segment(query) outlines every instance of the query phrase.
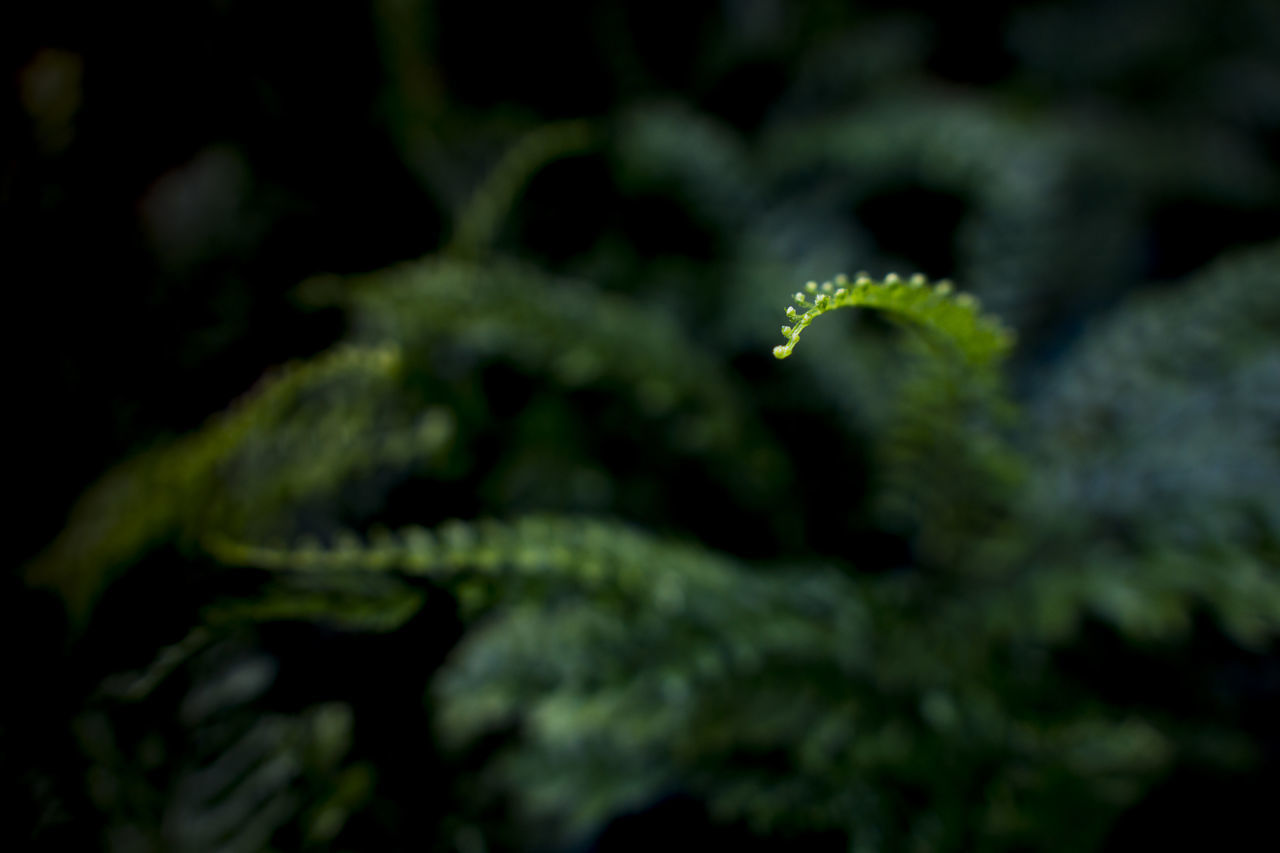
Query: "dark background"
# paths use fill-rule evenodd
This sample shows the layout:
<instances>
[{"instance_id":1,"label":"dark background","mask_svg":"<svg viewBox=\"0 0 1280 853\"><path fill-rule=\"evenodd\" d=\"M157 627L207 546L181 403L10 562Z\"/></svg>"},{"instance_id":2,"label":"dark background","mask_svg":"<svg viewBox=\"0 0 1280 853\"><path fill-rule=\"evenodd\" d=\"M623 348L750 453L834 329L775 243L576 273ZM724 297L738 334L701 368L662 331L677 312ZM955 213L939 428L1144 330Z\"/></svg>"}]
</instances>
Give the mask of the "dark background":
<instances>
[{"instance_id":1,"label":"dark background","mask_svg":"<svg viewBox=\"0 0 1280 853\"><path fill-rule=\"evenodd\" d=\"M607 118L646 98L674 98L722 121L749 141L763 128L872 99L905 82L978 93L1037 112L1082 110L1173 127L1181 122L1223 129L1272 166L1280 155L1280 12L1269 2L1075 2L961 4L940 2L667 2L513 4L489 2L211 2L10 4L0 16L7 84L0 184L0 268L5 286L11 509L8 539L11 566L21 566L56 535L75 496L113 463L164 438L188 432L251 386L269 366L318 352L343 335L342 316L302 310L288 295L310 275L371 270L440 250L464 198L516 131L562 118ZM638 253L715 260L715 239L667 198L630 198L599 158L554 165L532 183L499 246L553 269L573 269L573 261L609 235L624 235ZM1176 187L1145 202L1132 260L1131 287L1159 287L1189 274L1226 250L1275 237L1280 228L1275 192L1230 198ZM1234 838L1260 827L1275 773L1264 767L1259 776L1226 780L1178 776L1120 824L1114 846L1189 839L1177 815L1187 807L1221 814L1221 832ZM880 248L938 277L956 270L952 233L970 201L926 188L898 185L853 210ZM74 704L84 687L61 656L67 635L55 602L27 593L11 571L4 588L13 632L6 641L26 676ZM858 32L903 33L902 48L887 47L886 72L853 86L800 85L806 58ZM1237 708L1262 732L1275 725L1253 717L1277 709L1276 663L1218 649L1205 652ZM1059 300L1021 370L1050 360L1091 319L1124 296L1122 287ZM699 806L678 800L658 808L655 826L702 826ZM65 719L32 714L5 727L31 726L55 743ZM414 141L426 127L438 142L426 168L414 163ZM64 822L58 834L93 847L91 828ZM897 560L901 543L885 541L883 562ZM1192 681L1171 700L1178 702L1206 688ZM1182 667L1177 659L1162 662L1174 684ZM24 792L27 809L39 809L40 793ZM50 749L74 773L75 757Z\"/></svg>"}]
</instances>

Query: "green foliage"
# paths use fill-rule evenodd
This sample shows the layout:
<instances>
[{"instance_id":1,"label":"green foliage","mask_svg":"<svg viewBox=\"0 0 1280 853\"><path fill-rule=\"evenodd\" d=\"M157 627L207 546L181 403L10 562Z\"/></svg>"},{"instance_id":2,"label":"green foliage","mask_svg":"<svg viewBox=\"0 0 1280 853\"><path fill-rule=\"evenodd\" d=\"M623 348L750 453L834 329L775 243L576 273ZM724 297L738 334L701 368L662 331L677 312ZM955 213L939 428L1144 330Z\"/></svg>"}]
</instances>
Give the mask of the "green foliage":
<instances>
[{"instance_id":1,"label":"green foliage","mask_svg":"<svg viewBox=\"0 0 1280 853\"><path fill-rule=\"evenodd\" d=\"M409 415L388 410L387 393L395 382L401 360L395 348L338 347L310 361L290 365L264 380L261 387L195 433L142 453L110 472L78 501L62 534L28 570L32 582L60 590L74 619L83 620L112 574L160 543L175 541L188 544L208 526L255 533L280 533L263 525L280 506L293 504L320 489L332 488L354 474L381 465L402 465L416 457L437 453L449 440L452 426L445 412L429 408Z\"/></svg>"},{"instance_id":2,"label":"green foliage","mask_svg":"<svg viewBox=\"0 0 1280 853\"><path fill-rule=\"evenodd\" d=\"M651 416L681 416L681 439L697 447L727 440L741 427L740 402L735 398L736 382L664 314L575 281L561 281L524 266L500 262L478 265L469 262L431 259L347 280L311 281L305 297L318 303L335 300L351 311L356 338L371 342L393 340L423 358L438 357L437 348L451 346L478 357L503 357L571 388L610 383L630 390L637 408Z\"/></svg>"},{"instance_id":3,"label":"green foliage","mask_svg":"<svg viewBox=\"0 0 1280 853\"><path fill-rule=\"evenodd\" d=\"M1180 290L1146 295L1093 334L1051 376L1033 414L1037 478L1020 504L1020 527L1036 531L1037 547L1087 566L1073 582L1104 616L1128 633L1165 638L1186 631L1189 608L1194 600L1209 607L1236 641L1249 648L1267 648L1280 612L1280 580L1274 572L1280 538L1274 488L1279 474L1275 437L1280 426L1274 399L1278 349L1274 332L1280 319L1280 244L1273 243L1219 260Z\"/></svg>"},{"instance_id":4,"label":"green foliage","mask_svg":"<svg viewBox=\"0 0 1280 853\"><path fill-rule=\"evenodd\" d=\"M505 360L569 389L597 386L621 391L630 409L667 429L660 441L678 453L736 458L765 434L751 425L736 382L661 312L514 264L432 259L342 281L313 280L303 293L310 303L339 302L352 317L353 344L288 369L205 429L125 463L91 492L59 541L32 571L83 609L119 566L158 541L178 540L227 565L270 570L278 578L248 598L221 598L203 609L209 625L310 620L349 631L398 631L426 606L424 582L455 597L467 630L433 680L431 699L439 743L463 757L493 737L502 745L480 770L481 790L513 796L521 816L554 838L577 837L673 788L697 793L720 819L743 819L759 832L840 831L860 849L1012 847L1034 840L1048 850L1051 813L1093 815L1071 838L1099 832L1173 760L1176 734L1157 723L1108 710L1078 687L1053 683L1040 660L1091 615L1142 643L1177 641L1203 605L1240 644L1262 648L1280 629L1280 584L1272 568L1277 532L1271 498L1275 407L1265 403L1274 289L1257 286L1280 266L1270 250L1222 266L1186 292L1123 315L1138 326L1101 334L1050 385L1030 433L1002 388L1013 335L947 282L844 276L797 292L776 358L787 358L813 320L840 307L872 307L905 326L886 424L871 446L881 487L879 518L912 531L922 572L877 582L835 567L751 566L702 546L675 543L623 523L560 514L312 538L287 547L261 543L299 530L299 511L377 468L435 456L450 445L468 402L430 379L458 359ZM352 713L337 704L292 716L262 715L207 742L210 766L179 770L174 798L149 795L137 827L161 826L154 844L200 849L254 849L294 820L313 844L334 835L369 787L368 768L352 767L303 801L292 789L315 737ZM1212 398L1238 401L1246 442L1223 451L1237 468L1228 504L1178 503L1188 484L1160 486L1177 471L1141 419L1187 417L1179 442L1209 428L1184 388L1203 375L1219 380ZM100 711L84 717L85 746L101 769L100 807L118 813L120 792L147 789L126 749L112 740ZM1122 477L1160 491L1114 506L1093 497L1071 512L1062 505L1098 477ZM242 663L220 675L192 673L197 693L251 680L255 667ZM1125 515L1160 506L1160 516L1128 522L1151 538L1130 546L1105 533ZM1169 348L1165 328L1215 328ZM154 693L163 674L135 678L140 701ZM448 405L418 403L431 387ZM933 805L909 811L911 796Z\"/></svg>"},{"instance_id":5,"label":"green foliage","mask_svg":"<svg viewBox=\"0 0 1280 853\"><path fill-rule=\"evenodd\" d=\"M135 645L93 662L99 685L74 713L86 795L108 849L204 851L419 846L499 850L584 844L613 820L680 793L707 805L711 819L793 847L828 841L855 851L1091 851L1163 778L1188 763L1238 770L1257 759L1261 738L1229 698L1226 711L1182 694L1218 691L1220 657L1274 655L1280 624L1280 242L1225 253L1199 273L1143 276L1144 251L1163 241L1152 214L1173 197L1232 209L1275 206L1280 173L1238 123L1038 98L1033 87L990 92L929 82L927 27L868 13L821 45L794 34L828 32L826 17L787 3L772 51L795 50L785 97L757 126L672 99L629 100L607 115L551 123L453 113L433 101L401 23L429 15L412 4L386 2L380 16L392 77L388 120L407 167L455 218L437 253L361 274L314 276L296 294L302 308L340 311L347 326L331 348L273 371L222 415L112 467L75 505L61 534L26 569L30 583L57 591L88 649L135 613ZM1046 7L1017 17L1010 43L1044 74L1065 74L1043 32L1064 11ZM1199 680L1145 693L1149 663L1187 659ZM708 80L761 47L729 35L703 68ZM786 311L785 342L767 355L780 297L809 278ZM1264 125L1275 101L1259 87L1238 110ZM1127 80L1120 46L1088 73ZM908 239L875 221L897 205ZM823 282L833 269L874 270ZM1187 73L1209 80L1204 56Z\"/></svg>"},{"instance_id":6,"label":"green foliage","mask_svg":"<svg viewBox=\"0 0 1280 853\"><path fill-rule=\"evenodd\" d=\"M433 693L441 741L458 750L504 732L520 732L488 766L487 784L518 795L525 814L573 837L648 801L658 791L673 785L702 795L721 817L746 819L761 832L839 828L861 847L921 845L946 849L963 843L962 826L1000 847L1044 835L1028 814L1089 812L1097 824L1072 823L1074 840L1105 828L1105 816L1131 802L1173 757L1173 734L1148 721L1112 714L1078 689L1050 686L1034 656L1069 639L1082 618L1094 615L1141 642L1167 642L1185 634L1194 607L1210 606L1240 643L1263 643L1280 628L1275 574L1245 550L1217 554L1212 575L1196 559L1164 549L1126 560L1097 553L1082 563L1035 565L1047 525L1026 522L1043 484L1025 473L1027 459L995 436L1014 414L1001 394L997 369L1010 350L1011 334L947 284L861 278L807 286L776 356L785 357L814 318L837 308L866 305L903 318L925 344L900 365L916 377L900 386L897 414L880 451L886 483L920 529L921 554L937 569L965 571L964 584L928 585L920 578L860 583L837 571L754 570L706 550L656 540L624 524L554 516L448 525L280 549L221 539L209 543L220 561L286 572L288 577L425 576L451 589L474 626L440 672ZM923 790L936 808L901 824L900 804L885 792ZM1087 793L1065 780L1099 775L1109 780ZM1031 713L1056 688L1054 713ZM550 353L527 348L523 361L542 362ZM1089 554L1079 543L1067 554Z\"/></svg>"}]
</instances>

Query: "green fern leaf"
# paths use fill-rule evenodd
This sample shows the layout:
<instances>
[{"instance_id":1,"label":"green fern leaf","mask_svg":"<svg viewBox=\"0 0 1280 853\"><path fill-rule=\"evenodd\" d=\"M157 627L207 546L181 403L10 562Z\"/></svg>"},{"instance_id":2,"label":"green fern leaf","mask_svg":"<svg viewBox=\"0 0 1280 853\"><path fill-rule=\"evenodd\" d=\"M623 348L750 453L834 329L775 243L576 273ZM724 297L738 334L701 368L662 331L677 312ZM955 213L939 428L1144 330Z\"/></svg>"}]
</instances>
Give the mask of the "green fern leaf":
<instances>
[{"instance_id":1,"label":"green fern leaf","mask_svg":"<svg viewBox=\"0 0 1280 853\"><path fill-rule=\"evenodd\" d=\"M812 281L793 297L798 307L805 309L801 314L793 307L787 308L787 319L792 322L781 330L788 343L774 348L773 353L779 360L790 356L803 332L816 318L839 308L864 307L881 310L940 336L952 344L965 361L976 367L986 367L999 362L1012 348L1013 334L993 318L981 313L978 301L969 294L954 293L952 284L945 279L931 285L923 275L917 275L905 280L892 273L879 282L861 273L852 281L842 275L820 285Z\"/></svg>"},{"instance_id":2,"label":"green fern leaf","mask_svg":"<svg viewBox=\"0 0 1280 853\"><path fill-rule=\"evenodd\" d=\"M224 477L224 466L264 435L277 431L294 416L301 402L321 388L354 383L377 400L395 380L401 367L400 352L392 347L340 347L306 361L290 364L265 379L260 386L198 430L174 442L150 449L108 471L77 503L62 534L27 568L30 582L60 591L75 622L83 622L103 587L121 569L150 548L167 541L198 539L198 529L213 516L226 526L256 515L260 518L301 493L318 489L324 476L331 483L371 459L371 451L352 448L351 424L335 424L331 434L346 438L341 447L356 451L330 455L333 465L316 465L317 450L313 447L305 460L288 459L269 468L273 478ZM439 448L450 428L434 419L432 439ZM247 471L267 471L263 464L247 464ZM393 441L393 452L406 449Z\"/></svg>"},{"instance_id":3,"label":"green fern leaf","mask_svg":"<svg viewBox=\"0 0 1280 853\"><path fill-rule=\"evenodd\" d=\"M905 280L892 273L879 282L861 274L851 281L843 275L820 285L813 281L793 297L797 306L786 309L790 324L781 328L787 343L772 350L780 360L791 355L804 330L817 318L840 308L865 307L879 310L919 333L908 342L916 356L897 388L885 427L877 434L874 450L884 480L878 507L891 525L902 521L915 528L921 554L927 562L963 572L981 562L973 557L976 545L1004 523L1007 505L1023 475L1024 461L1002 435L1014 412L1002 386L999 368L1013 345L1014 335L996 319L981 312L978 300L965 293L956 294L950 281L929 282L920 274Z\"/></svg>"}]
</instances>

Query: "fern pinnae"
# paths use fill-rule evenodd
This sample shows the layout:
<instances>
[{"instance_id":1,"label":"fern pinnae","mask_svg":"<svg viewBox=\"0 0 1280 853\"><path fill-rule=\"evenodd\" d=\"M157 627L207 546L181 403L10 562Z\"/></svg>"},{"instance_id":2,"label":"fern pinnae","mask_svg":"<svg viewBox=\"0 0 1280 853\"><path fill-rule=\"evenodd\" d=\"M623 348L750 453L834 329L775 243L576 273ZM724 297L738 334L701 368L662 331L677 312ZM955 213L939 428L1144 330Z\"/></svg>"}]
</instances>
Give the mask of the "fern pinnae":
<instances>
[{"instance_id":1,"label":"fern pinnae","mask_svg":"<svg viewBox=\"0 0 1280 853\"><path fill-rule=\"evenodd\" d=\"M305 572L322 571L395 572L444 580L460 574L494 574L504 570L518 576L542 576L592 587L613 586L627 594L650 594L658 605L671 605L683 598L670 585L695 583L707 590L733 585L733 566L711 552L658 540L624 524L605 520L549 516L530 516L507 523L491 520L446 522L434 531L419 527L370 535L367 542L350 533L337 536L329 548L301 541L295 546L252 544L224 536L209 536L204 542L207 552L225 564Z\"/></svg>"},{"instance_id":2,"label":"fern pinnae","mask_svg":"<svg viewBox=\"0 0 1280 853\"><path fill-rule=\"evenodd\" d=\"M109 470L77 502L61 535L26 568L31 583L60 591L77 625L85 620L103 587L134 558L161 542L197 538L199 525L212 514L228 524L228 515L243 514L249 507L261 515L268 501L222 485L218 470L253 438L279 428L306 395L332 382L367 380L374 383L395 382L403 361L399 347L385 345L339 346L310 359L288 364L269 374L252 390L196 431L170 443L151 448ZM309 473L310 466L300 466L295 475Z\"/></svg>"},{"instance_id":3,"label":"fern pinnae","mask_svg":"<svg viewBox=\"0 0 1280 853\"><path fill-rule=\"evenodd\" d=\"M878 309L932 331L953 342L964 359L976 367L991 365L1007 354L1013 343L1013 334L994 318L982 313L977 299L966 293L956 293L951 282L946 279L931 283L920 273L905 280L893 272L880 281L860 273L851 281L844 274L822 284L811 281L792 298L803 313L790 305L785 311L790 324L781 328L787 343L773 348L775 358L784 359L791 355L802 333L816 318L841 307L864 307Z\"/></svg>"}]
</instances>

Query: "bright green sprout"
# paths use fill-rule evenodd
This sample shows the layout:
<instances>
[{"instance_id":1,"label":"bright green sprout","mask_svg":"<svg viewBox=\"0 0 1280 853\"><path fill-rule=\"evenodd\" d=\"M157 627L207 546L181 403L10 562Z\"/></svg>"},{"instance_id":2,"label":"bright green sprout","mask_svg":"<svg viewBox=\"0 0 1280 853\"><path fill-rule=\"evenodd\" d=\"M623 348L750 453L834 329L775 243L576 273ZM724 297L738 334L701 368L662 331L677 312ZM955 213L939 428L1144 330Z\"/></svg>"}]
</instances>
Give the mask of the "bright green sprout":
<instances>
[{"instance_id":1,"label":"bright green sprout","mask_svg":"<svg viewBox=\"0 0 1280 853\"><path fill-rule=\"evenodd\" d=\"M880 281L873 280L866 273L858 272L852 282L844 274L822 284L807 282L804 291L793 294L793 300L803 313L790 306L786 310L786 317L790 324L782 327L782 333L788 342L773 349L774 356L782 360L792 354L803 330L816 318L837 308L865 307L883 310L933 332L952 342L967 361L983 365L991 364L1008 352L1013 342L1014 334L993 317L982 314L978 300L967 293L955 294L951 281L943 280L931 285L923 275L915 275L905 280L893 272Z\"/></svg>"}]
</instances>

